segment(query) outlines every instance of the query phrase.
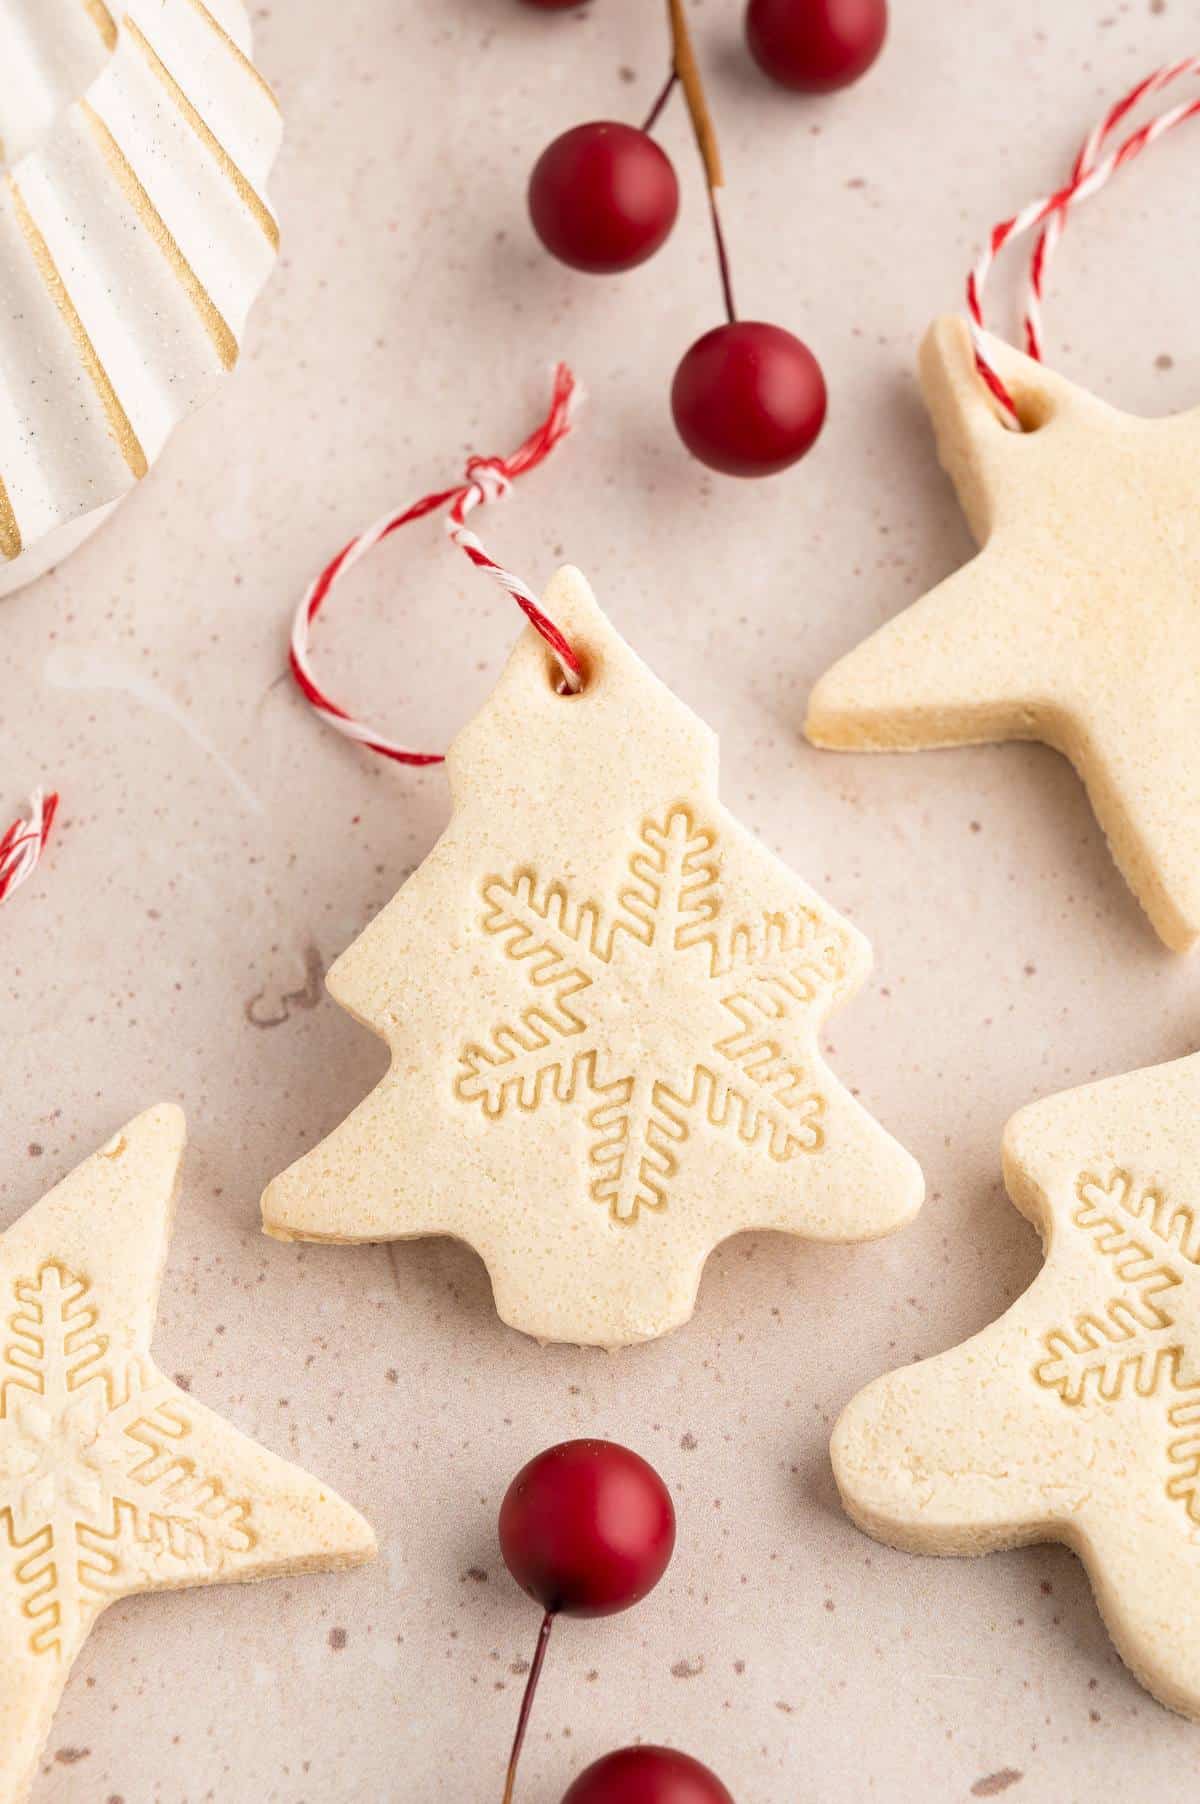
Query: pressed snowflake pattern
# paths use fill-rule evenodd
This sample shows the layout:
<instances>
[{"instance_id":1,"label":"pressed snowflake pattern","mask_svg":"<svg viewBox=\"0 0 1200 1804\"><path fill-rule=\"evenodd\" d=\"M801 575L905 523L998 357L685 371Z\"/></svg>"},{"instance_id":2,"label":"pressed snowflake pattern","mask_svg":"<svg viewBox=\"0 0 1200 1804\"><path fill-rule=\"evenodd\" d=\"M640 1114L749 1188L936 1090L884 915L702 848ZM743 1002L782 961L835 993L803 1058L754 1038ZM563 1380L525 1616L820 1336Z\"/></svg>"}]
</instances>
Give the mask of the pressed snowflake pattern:
<instances>
[{"instance_id":1,"label":"pressed snowflake pattern","mask_svg":"<svg viewBox=\"0 0 1200 1804\"><path fill-rule=\"evenodd\" d=\"M1158 1187L1138 1183L1129 1171L1117 1168L1106 1179L1090 1171L1078 1177L1072 1222L1090 1237L1096 1254L1108 1262L1124 1289L1094 1312L1080 1313L1069 1326L1052 1329L1043 1339L1047 1354L1033 1370L1038 1383L1057 1390L1065 1404L1076 1406L1091 1398L1110 1405L1129 1395L1170 1398L1164 1429L1171 1472L1166 1485L1168 1497L1183 1503L1191 1520L1200 1523L1200 1373L1194 1360L1200 1327L1200 1220L1192 1206L1171 1203Z\"/></svg>"},{"instance_id":2,"label":"pressed snowflake pattern","mask_svg":"<svg viewBox=\"0 0 1200 1804\"><path fill-rule=\"evenodd\" d=\"M717 836L681 805L644 824L629 861L629 877L612 911L528 870L484 882L482 928L520 967L532 1000L516 1018L496 1028L487 1043L468 1044L460 1058L455 1093L493 1118L590 1094L590 1194L620 1223L633 1224L641 1209L662 1210L693 1122L704 1116L780 1162L822 1146L824 1100L809 1082L812 1003L836 989L847 974L844 938L813 910L799 906L730 924L723 918Z\"/></svg>"},{"instance_id":3,"label":"pressed snowflake pattern","mask_svg":"<svg viewBox=\"0 0 1200 1804\"><path fill-rule=\"evenodd\" d=\"M169 1386L137 1357L114 1361L87 1283L55 1263L47 1263L34 1280L19 1282L0 1363L0 1527L6 1530L34 1654L68 1655L108 1593L119 1589L131 1568L169 1578L214 1565L223 1549L243 1551L253 1545L248 1505L227 1498L218 1482L200 1476L180 1448L190 1430Z\"/></svg>"}]
</instances>

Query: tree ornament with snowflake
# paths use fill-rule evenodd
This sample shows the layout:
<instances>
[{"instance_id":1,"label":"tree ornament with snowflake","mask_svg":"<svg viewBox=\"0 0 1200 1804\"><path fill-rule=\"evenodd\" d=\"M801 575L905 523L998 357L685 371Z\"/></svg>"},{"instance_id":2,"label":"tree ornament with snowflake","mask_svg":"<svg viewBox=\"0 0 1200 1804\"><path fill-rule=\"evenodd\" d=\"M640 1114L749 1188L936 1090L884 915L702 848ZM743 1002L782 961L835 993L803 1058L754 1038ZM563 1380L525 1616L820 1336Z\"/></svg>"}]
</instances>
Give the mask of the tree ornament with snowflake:
<instances>
[{"instance_id":1,"label":"tree ornament with snowflake","mask_svg":"<svg viewBox=\"0 0 1200 1804\"><path fill-rule=\"evenodd\" d=\"M881 1540L918 1551L974 1554L1041 1540L1065 1541L1085 1561L1108 1631L1134 1674L1166 1704L1200 1718L1200 1054L1042 1100L1017 1113L1004 1134L1005 1180L1014 1201L1043 1234L1047 1264L1036 1281L1002 1318L963 1345L874 1382L847 1407L834 1433L834 1468L846 1507L860 1525Z\"/></svg>"},{"instance_id":2,"label":"tree ornament with snowflake","mask_svg":"<svg viewBox=\"0 0 1200 1804\"><path fill-rule=\"evenodd\" d=\"M389 1074L338 1130L269 1186L263 1205L266 1230L280 1238L364 1242L446 1233L470 1242L486 1261L502 1319L541 1339L613 1346L652 1338L688 1319L707 1253L739 1229L774 1228L823 1241L868 1239L904 1224L922 1200L921 1172L823 1065L816 1038L828 1011L860 985L870 962L866 944L721 807L714 735L653 677L607 623L578 571L557 576L544 604L583 658L587 680L579 696L560 695L547 647L531 628L522 636L490 702L458 738L448 758L455 815L432 854L328 976L333 997L390 1045Z\"/></svg>"}]
</instances>

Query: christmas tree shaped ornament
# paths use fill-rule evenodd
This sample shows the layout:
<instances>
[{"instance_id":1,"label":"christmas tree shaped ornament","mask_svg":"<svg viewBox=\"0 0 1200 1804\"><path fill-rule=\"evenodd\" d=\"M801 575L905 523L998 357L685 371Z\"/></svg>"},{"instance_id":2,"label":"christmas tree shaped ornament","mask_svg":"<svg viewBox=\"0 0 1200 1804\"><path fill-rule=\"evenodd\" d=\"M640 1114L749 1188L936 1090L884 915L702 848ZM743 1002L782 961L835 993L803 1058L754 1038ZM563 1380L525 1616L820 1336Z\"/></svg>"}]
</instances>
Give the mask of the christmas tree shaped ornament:
<instances>
[{"instance_id":1,"label":"christmas tree shaped ornament","mask_svg":"<svg viewBox=\"0 0 1200 1804\"><path fill-rule=\"evenodd\" d=\"M262 1205L266 1232L279 1237L356 1243L444 1233L468 1241L485 1259L502 1319L539 1339L618 1346L661 1334L689 1317L707 1253L738 1229L775 1228L822 1241L869 1239L903 1225L922 1200L920 1171L823 1065L816 1037L829 1010L859 987L869 964L867 943L736 822L718 800L715 737L657 681L612 629L578 571L559 572L490 700L449 752L454 819L423 865L328 975L333 998L389 1043L390 1073L338 1130L269 1186ZM553 620L583 685L565 694L543 624Z\"/></svg>"},{"instance_id":2,"label":"christmas tree shaped ornament","mask_svg":"<svg viewBox=\"0 0 1200 1804\"><path fill-rule=\"evenodd\" d=\"M27 1795L69 1670L96 1618L109 1603L136 1592L266 1578L278 1574L353 1566L373 1556L375 1541L367 1522L326 1487L240 1434L155 1369L150 1342L169 1234L185 1125L180 1110L163 1105L138 1117L0 1237L0 1804L19 1804Z\"/></svg>"},{"instance_id":3,"label":"christmas tree shaped ornament","mask_svg":"<svg viewBox=\"0 0 1200 1804\"><path fill-rule=\"evenodd\" d=\"M1106 157L1100 154L1109 134L1144 95L1200 68L1193 58L1143 81L1108 114L1085 143L1066 187L997 228L967 287L972 324L945 318L932 328L921 352L920 373L943 461L981 549L975 559L853 651L820 680L811 698L806 731L817 745L844 749L917 749L1009 739L1039 739L1066 754L1080 773L1119 867L1167 945L1183 951L1200 935L1200 636L1200 526L1194 501L1200 477L1200 409L1154 421L1126 416L1042 367L1039 301L1046 262L1069 208L1095 192L1119 165L1200 108L1196 100L1159 115ZM1034 253L1024 356L980 331L980 296L990 260L1009 237L1038 224L1044 228Z\"/></svg>"},{"instance_id":4,"label":"christmas tree shaped ornament","mask_svg":"<svg viewBox=\"0 0 1200 1804\"><path fill-rule=\"evenodd\" d=\"M1004 1140L1004 1176L1012 1199L1043 1235L1047 1264L1035 1283L996 1323L955 1349L872 1383L846 1408L833 1434L833 1465L845 1507L861 1528L890 1545L933 1554L977 1554L1036 1541L1062 1541L1084 1560L1108 1632L1131 1670L1165 1705L1200 1718L1200 1131L1200 1054L1088 1086L1026 1107L1009 1123Z\"/></svg>"}]
</instances>

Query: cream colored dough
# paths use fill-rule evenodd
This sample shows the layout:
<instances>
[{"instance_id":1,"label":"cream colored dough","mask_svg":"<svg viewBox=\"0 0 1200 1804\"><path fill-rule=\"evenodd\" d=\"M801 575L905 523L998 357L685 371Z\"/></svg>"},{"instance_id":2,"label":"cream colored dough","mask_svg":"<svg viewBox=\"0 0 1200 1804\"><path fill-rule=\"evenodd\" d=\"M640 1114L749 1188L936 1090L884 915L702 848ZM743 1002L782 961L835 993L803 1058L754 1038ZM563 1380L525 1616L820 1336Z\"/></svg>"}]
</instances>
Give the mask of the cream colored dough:
<instances>
[{"instance_id":1,"label":"cream colored dough","mask_svg":"<svg viewBox=\"0 0 1200 1804\"><path fill-rule=\"evenodd\" d=\"M180 1110L165 1105L141 1115L0 1237L0 1804L25 1800L71 1665L97 1616L111 1601L135 1593L355 1565L371 1557L376 1543L367 1522L319 1482L253 1443L160 1374L149 1353L185 1129Z\"/></svg>"},{"instance_id":2,"label":"cream colored dough","mask_svg":"<svg viewBox=\"0 0 1200 1804\"><path fill-rule=\"evenodd\" d=\"M834 748L913 749L1009 739L1039 739L1068 755L1083 779L1119 866L1162 938L1175 950L1189 949L1200 933L1200 515L1200 410L1153 421L1124 415L996 340L989 340L990 354L1031 430L1017 434L1003 426L974 367L969 335L961 319L936 322L921 349L921 377L942 457L982 551L971 562L841 660L820 680L811 698L806 730L813 743Z\"/></svg>"},{"instance_id":3,"label":"cream colored dough","mask_svg":"<svg viewBox=\"0 0 1200 1804\"><path fill-rule=\"evenodd\" d=\"M268 1187L263 1204L266 1231L279 1237L354 1242L446 1233L470 1242L486 1261L502 1319L541 1339L614 1346L659 1336L690 1316L704 1260L717 1243L740 1229L773 1228L820 1240L870 1239L904 1224L921 1204L921 1172L823 1065L816 1036L831 1007L858 988L869 965L867 944L728 814L718 799L715 736L654 678L609 626L580 573L566 568L553 580L544 605L585 659L587 686L576 699L556 694L549 652L531 627L522 636L491 700L455 741L448 761L455 815L428 859L328 976L333 997L390 1045L390 1073L340 1128Z\"/></svg>"},{"instance_id":4,"label":"cream colored dough","mask_svg":"<svg viewBox=\"0 0 1200 1804\"><path fill-rule=\"evenodd\" d=\"M1005 1180L1015 1203L1043 1234L1047 1264L1034 1284L1003 1317L964 1345L870 1384L844 1411L833 1436L833 1466L846 1510L867 1533L894 1546L935 1554L975 1554L1035 1541L1065 1541L1084 1561L1111 1638L1134 1673L1163 1703L1200 1717L1200 1108L1200 1054L1089 1086L1026 1107L1009 1122L1004 1141Z\"/></svg>"}]
</instances>

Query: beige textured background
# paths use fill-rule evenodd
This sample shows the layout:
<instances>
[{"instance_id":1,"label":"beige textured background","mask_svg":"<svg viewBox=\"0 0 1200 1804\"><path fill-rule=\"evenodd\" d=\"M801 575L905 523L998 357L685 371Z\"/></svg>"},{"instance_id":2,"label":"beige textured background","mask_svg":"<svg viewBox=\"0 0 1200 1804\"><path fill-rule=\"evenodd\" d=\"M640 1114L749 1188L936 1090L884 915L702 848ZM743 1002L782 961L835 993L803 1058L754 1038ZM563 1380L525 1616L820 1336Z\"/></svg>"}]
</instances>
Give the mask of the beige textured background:
<instances>
[{"instance_id":1,"label":"beige textured background","mask_svg":"<svg viewBox=\"0 0 1200 1804\"><path fill-rule=\"evenodd\" d=\"M898 0L886 57L858 89L816 104L768 90L740 53L735 0L703 0L694 13L729 167L727 217L743 310L796 328L822 357L833 400L826 435L806 465L762 486L708 478L675 444L665 402L676 357L718 314L697 166L677 103L664 126L686 190L681 224L658 260L619 282L574 277L539 254L522 212L526 170L551 134L588 116L641 116L665 69L661 9L645 0L598 0L579 17L544 17L504 0L291 0L256 10L259 51L289 116L274 193L285 227L284 263L256 313L243 369L100 536L61 571L0 609L0 811L7 819L38 779L62 787L65 820L44 873L0 916L0 1222L9 1221L127 1117L162 1096L185 1103L193 1136L157 1343L160 1362L251 1433L318 1470L369 1513L385 1553L361 1574L120 1605L103 1620L78 1667L51 1741L37 1804L317 1804L495 1798L536 1619L499 1564L493 1517L507 1477L539 1446L568 1433L614 1434L656 1459L678 1496L681 1544L666 1583L635 1614L560 1631L528 1747L522 1804L553 1804L584 1761L635 1736L673 1740L712 1762L743 1804L1180 1797L1200 1780L1200 1733L1143 1695L1112 1654L1076 1561L1052 1548L964 1563L912 1559L866 1542L839 1513L825 1450L835 1412L876 1371L962 1338L1001 1310L1037 1270L1037 1244L998 1184L998 1135L1012 1108L1051 1089L1178 1054L1196 1045L1200 977L1159 947L1116 875L1071 770L1037 747L871 760L814 753L798 736L806 692L827 661L962 560L969 541L933 456L911 369L927 318L953 305L982 231L1055 178L1100 107L1154 64L1199 47L1196 0ZM272 1246L256 1230L260 1186L358 1100L380 1070L380 1048L316 991L315 977L423 856L446 818L445 779L373 763L319 729L280 681L287 616L300 587L342 538L388 506L454 477L466 449L507 450L536 415L552 356L568 355L593 396L576 442L485 521L489 544L537 583L568 554L648 661L722 733L727 801L875 941L875 981L832 1025L835 1066L927 1168L930 1198L917 1225L892 1241L846 1252L746 1236L713 1257L690 1328L621 1357L538 1347L498 1327L476 1257L448 1242L348 1251ZM1180 132L1081 218L1065 242L1049 308L1049 343L1061 367L1119 403L1152 413L1197 403L1195 137ZM517 622L428 527L411 531L363 568L320 636L319 664L336 692L419 743L441 743L489 688Z\"/></svg>"}]
</instances>

